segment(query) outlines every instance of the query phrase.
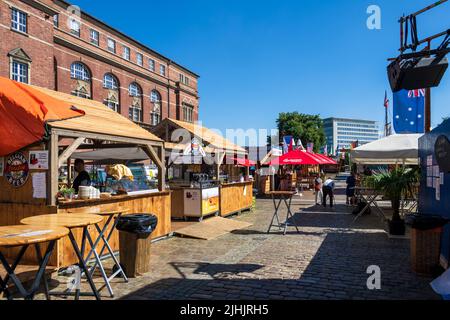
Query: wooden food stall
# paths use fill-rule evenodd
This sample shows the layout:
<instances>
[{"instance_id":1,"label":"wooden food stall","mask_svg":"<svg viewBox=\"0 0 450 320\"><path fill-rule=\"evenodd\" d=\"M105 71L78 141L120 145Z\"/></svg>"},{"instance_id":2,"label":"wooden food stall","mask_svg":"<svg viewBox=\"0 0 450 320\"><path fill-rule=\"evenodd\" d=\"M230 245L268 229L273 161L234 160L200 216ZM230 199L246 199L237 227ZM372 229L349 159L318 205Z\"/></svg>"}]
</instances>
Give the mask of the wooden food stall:
<instances>
[{"instance_id":1,"label":"wooden food stall","mask_svg":"<svg viewBox=\"0 0 450 320\"><path fill-rule=\"evenodd\" d=\"M171 232L170 205L170 192L165 190L165 179L164 148L162 140L100 103L45 89L20 84L23 95L29 95L40 104L42 110L52 110L49 108L58 108L58 103L83 111L84 115L57 121L45 121L45 134L42 139L0 158L0 202L0 226L20 224L21 219L37 215L84 212L100 212L106 210L129 210L129 213L150 213L158 216L158 226L152 237L157 238L165 236ZM149 159L158 167L158 185L156 190L144 191L134 195L113 195L107 198L82 200L62 200L56 197L59 191L58 178L63 167L67 168L70 177L70 157L77 150L98 150L106 148L129 148L138 146L147 154ZM59 267L68 266L77 262L68 238L63 238L57 244L49 265ZM34 251L30 250L25 253L24 262L36 263ZM114 250L118 250L118 232L115 231L110 243ZM46 96L54 105L47 105L39 100ZM14 256L14 252L4 252L10 256ZM14 135L2 138L15 139ZM96 232L92 230L94 237ZM81 239L80 233L77 238Z\"/></svg>"},{"instance_id":2,"label":"wooden food stall","mask_svg":"<svg viewBox=\"0 0 450 320\"><path fill-rule=\"evenodd\" d=\"M253 182L249 178L249 167L244 165L249 163L247 150L227 140L212 130L197 124L171 119L165 119L151 131L165 141L168 183L172 192L172 218L179 219L193 217L201 219L206 216L214 214L218 211L222 217L241 212L252 208L253 202ZM190 204L194 195L202 204L192 211ZM219 196L215 197L217 188Z\"/></svg>"}]
</instances>

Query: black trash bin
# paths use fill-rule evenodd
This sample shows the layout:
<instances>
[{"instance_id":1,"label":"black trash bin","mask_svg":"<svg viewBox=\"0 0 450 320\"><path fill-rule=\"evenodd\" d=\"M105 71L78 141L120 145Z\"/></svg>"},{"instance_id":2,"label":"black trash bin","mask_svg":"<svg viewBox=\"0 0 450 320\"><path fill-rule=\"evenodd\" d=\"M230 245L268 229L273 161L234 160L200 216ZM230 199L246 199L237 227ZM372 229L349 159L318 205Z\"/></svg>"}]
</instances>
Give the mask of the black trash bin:
<instances>
[{"instance_id":1,"label":"black trash bin","mask_svg":"<svg viewBox=\"0 0 450 320\"><path fill-rule=\"evenodd\" d=\"M116 227L119 231L119 240L120 262L127 277L132 278L149 272L150 268L151 235L157 227L158 220L155 215L147 214L133 214L120 217Z\"/></svg>"},{"instance_id":2,"label":"black trash bin","mask_svg":"<svg viewBox=\"0 0 450 320\"><path fill-rule=\"evenodd\" d=\"M416 214L407 217L406 220L407 224L411 226L412 230L411 235L411 260L413 271L421 275L432 276L435 271L439 266L441 246L441 239L443 228L448 222L448 220L436 215L428 215Z\"/></svg>"}]
</instances>

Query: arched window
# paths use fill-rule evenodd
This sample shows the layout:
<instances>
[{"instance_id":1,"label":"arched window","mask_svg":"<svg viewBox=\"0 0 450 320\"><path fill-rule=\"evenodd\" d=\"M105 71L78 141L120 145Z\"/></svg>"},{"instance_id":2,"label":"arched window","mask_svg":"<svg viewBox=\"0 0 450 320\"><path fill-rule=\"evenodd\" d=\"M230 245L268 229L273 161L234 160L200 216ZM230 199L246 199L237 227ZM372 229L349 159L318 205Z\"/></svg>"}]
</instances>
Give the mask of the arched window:
<instances>
[{"instance_id":1,"label":"arched window","mask_svg":"<svg viewBox=\"0 0 450 320\"><path fill-rule=\"evenodd\" d=\"M103 84L103 88L108 89L107 92L107 96L105 100L104 99L104 104L110 108L111 109L119 113L120 113L120 100L119 83L117 77L110 73L108 73L104 75Z\"/></svg>"},{"instance_id":2,"label":"arched window","mask_svg":"<svg viewBox=\"0 0 450 320\"><path fill-rule=\"evenodd\" d=\"M76 62L71 65L71 78L84 81L89 82L91 81L91 77L90 73L88 69L83 63L79 62Z\"/></svg>"},{"instance_id":3,"label":"arched window","mask_svg":"<svg viewBox=\"0 0 450 320\"><path fill-rule=\"evenodd\" d=\"M87 66L80 62L74 62L71 66L71 77L74 81L73 85L74 87L73 92L72 90L72 95L84 98L91 98L91 74Z\"/></svg>"},{"instance_id":4,"label":"arched window","mask_svg":"<svg viewBox=\"0 0 450 320\"><path fill-rule=\"evenodd\" d=\"M142 95L142 91L140 87L137 83L134 82L130 84L129 88L129 92L130 96L135 97L141 97Z\"/></svg>"},{"instance_id":5,"label":"arched window","mask_svg":"<svg viewBox=\"0 0 450 320\"><path fill-rule=\"evenodd\" d=\"M132 101L131 105L129 109L129 118L134 121L137 122L142 122L142 90L140 86L136 83L134 82L129 85L129 94L131 98L132 96Z\"/></svg>"},{"instance_id":6,"label":"arched window","mask_svg":"<svg viewBox=\"0 0 450 320\"><path fill-rule=\"evenodd\" d=\"M152 90L150 95L150 99L152 104L151 115L151 125L155 126L159 124L161 120L161 97L160 93L156 90Z\"/></svg>"},{"instance_id":7,"label":"arched window","mask_svg":"<svg viewBox=\"0 0 450 320\"><path fill-rule=\"evenodd\" d=\"M104 88L112 90L118 90L119 86L117 78L112 74L111 73L107 73L106 75L105 73L103 84Z\"/></svg>"}]
</instances>

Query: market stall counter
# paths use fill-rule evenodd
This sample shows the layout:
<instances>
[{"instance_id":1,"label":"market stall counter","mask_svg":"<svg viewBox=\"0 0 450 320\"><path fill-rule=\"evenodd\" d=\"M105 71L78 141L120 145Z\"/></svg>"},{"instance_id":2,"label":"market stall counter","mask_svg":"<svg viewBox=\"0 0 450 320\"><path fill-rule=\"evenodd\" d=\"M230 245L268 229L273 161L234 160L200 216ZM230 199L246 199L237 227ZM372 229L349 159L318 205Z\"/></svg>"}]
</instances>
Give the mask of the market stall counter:
<instances>
[{"instance_id":1,"label":"market stall counter","mask_svg":"<svg viewBox=\"0 0 450 320\"><path fill-rule=\"evenodd\" d=\"M0 104L7 106L12 98L15 102L15 108L2 108L12 114L17 108L27 112L32 109L38 116L29 119L11 116L16 121L22 121L15 133L15 137L9 136L0 142L0 226L17 225L25 218L42 215L87 212L95 214L105 210L125 210L131 213L150 213L156 215L160 223L152 236L158 238L171 234L171 215L170 192L165 189L165 154L163 141L144 129L100 103L45 89L27 85L14 83L10 84L11 80L0 78ZM73 197L73 190L66 198L61 198L61 190L69 188L72 180L73 161L74 152L111 149L125 149L138 147L147 157L147 161L157 169L154 185L115 194L111 192L99 195L99 188L93 193L79 194L79 198ZM57 267L65 267L77 262L67 239L58 240L53 254L50 259L49 265ZM23 263L36 264L36 255L29 249L23 257ZM2 253L8 257L16 257L17 249L2 249ZM118 250L117 232L115 229L111 242L113 249ZM26 129L22 134L19 128L30 128L30 123L35 129L31 137ZM74 230L75 239L80 242L82 238L81 230ZM65 108L78 111L73 114L60 112ZM1 128L8 117L1 117L0 122ZM18 148L7 143L12 140L16 141ZM21 91L13 96L7 90ZM55 115L56 111L62 114L58 119ZM96 231L92 229L92 236L97 237ZM62 176L67 177L67 181L60 180ZM19 101L18 96L25 101Z\"/></svg>"},{"instance_id":2,"label":"market stall counter","mask_svg":"<svg viewBox=\"0 0 450 320\"><path fill-rule=\"evenodd\" d=\"M230 216L230 215L251 209L253 204L253 181L246 181L248 182L226 183L222 184L220 188L220 215L223 217Z\"/></svg>"}]
</instances>

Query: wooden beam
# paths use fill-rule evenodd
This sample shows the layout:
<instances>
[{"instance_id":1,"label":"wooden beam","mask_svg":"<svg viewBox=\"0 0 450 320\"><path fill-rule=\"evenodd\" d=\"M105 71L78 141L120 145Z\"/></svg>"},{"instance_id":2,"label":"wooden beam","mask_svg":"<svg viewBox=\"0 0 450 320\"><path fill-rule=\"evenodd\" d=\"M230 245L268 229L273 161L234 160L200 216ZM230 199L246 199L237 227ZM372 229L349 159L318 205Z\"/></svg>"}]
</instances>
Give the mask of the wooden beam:
<instances>
[{"instance_id":1,"label":"wooden beam","mask_svg":"<svg viewBox=\"0 0 450 320\"><path fill-rule=\"evenodd\" d=\"M84 138L80 137L81 138L77 138L70 146L65 149L63 153L59 156L58 164L58 168L60 168L67 160L78 148L85 140Z\"/></svg>"},{"instance_id":2,"label":"wooden beam","mask_svg":"<svg viewBox=\"0 0 450 320\"><path fill-rule=\"evenodd\" d=\"M58 134L52 131L50 135L50 139L48 143L49 157L49 169L47 172L47 204L51 206L56 206L56 196L58 192L58 168L59 170L58 163Z\"/></svg>"},{"instance_id":3,"label":"wooden beam","mask_svg":"<svg viewBox=\"0 0 450 320\"><path fill-rule=\"evenodd\" d=\"M62 129L52 129L58 136L77 138L82 137L86 139L108 141L115 142L119 142L137 145L150 145L159 147L163 145L163 141L155 141L140 139L130 138L111 135L107 135L98 133L91 133L82 131L78 131Z\"/></svg>"},{"instance_id":4,"label":"wooden beam","mask_svg":"<svg viewBox=\"0 0 450 320\"><path fill-rule=\"evenodd\" d=\"M164 159L160 159L158 155L154 149L151 145L144 145L143 147L143 151L149 156L151 160L155 162L155 164L159 167L164 167Z\"/></svg>"},{"instance_id":5,"label":"wooden beam","mask_svg":"<svg viewBox=\"0 0 450 320\"><path fill-rule=\"evenodd\" d=\"M165 190L166 183L165 182L166 176L165 157L165 151L164 147L160 147L159 150L159 156L161 160L161 167L159 167L158 178L158 182L160 192Z\"/></svg>"}]
</instances>

